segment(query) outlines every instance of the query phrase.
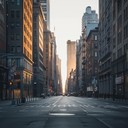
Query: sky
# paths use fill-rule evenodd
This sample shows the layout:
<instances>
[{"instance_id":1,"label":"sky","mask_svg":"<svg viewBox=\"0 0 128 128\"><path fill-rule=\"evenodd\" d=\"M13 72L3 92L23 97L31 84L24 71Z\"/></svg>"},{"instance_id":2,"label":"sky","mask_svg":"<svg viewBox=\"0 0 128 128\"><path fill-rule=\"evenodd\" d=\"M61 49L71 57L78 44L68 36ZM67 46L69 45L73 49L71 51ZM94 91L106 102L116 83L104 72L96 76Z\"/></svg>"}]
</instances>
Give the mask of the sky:
<instances>
[{"instance_id":1,"label":"sky","mask_svg":"<svg viewBox=\"0 0 128 128\"><path fill-rule=\"evenodd\" d=\"M96 13L99 13L98 8L98 0L50 0L50 30L55 33L57 48L57 55L58 53L60 60L61 58L61 68L62 82L64 87L67 75L67 40L70 40L75 41L79 39L81 34L82 21L82 17L85 11L87 6L91 6L92 11L93 10L96 10Z\"/></svg>"}]
</instances>

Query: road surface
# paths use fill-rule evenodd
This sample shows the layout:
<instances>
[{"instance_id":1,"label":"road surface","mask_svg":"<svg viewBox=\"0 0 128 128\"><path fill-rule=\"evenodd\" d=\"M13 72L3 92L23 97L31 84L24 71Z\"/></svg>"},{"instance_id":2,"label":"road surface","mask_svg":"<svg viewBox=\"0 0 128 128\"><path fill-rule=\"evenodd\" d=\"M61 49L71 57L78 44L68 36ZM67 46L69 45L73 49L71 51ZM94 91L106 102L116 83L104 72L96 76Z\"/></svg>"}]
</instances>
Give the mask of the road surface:
<instances>
[{"instance_id":1,"label":"road surface","mask_svg":"<svg viewBox=\"0 0 128 128\"><path fill-rule=\"evenodd\" d=\"M128 128L128 105L126 104L119 104L111 102L93 98L77 97L69 96L55 96L53 97L47 98L43 99L43 98L36 101L26 103L22 105L16 106L18 105L0 105L0 128Z\"/></svg>"}]
</instances>

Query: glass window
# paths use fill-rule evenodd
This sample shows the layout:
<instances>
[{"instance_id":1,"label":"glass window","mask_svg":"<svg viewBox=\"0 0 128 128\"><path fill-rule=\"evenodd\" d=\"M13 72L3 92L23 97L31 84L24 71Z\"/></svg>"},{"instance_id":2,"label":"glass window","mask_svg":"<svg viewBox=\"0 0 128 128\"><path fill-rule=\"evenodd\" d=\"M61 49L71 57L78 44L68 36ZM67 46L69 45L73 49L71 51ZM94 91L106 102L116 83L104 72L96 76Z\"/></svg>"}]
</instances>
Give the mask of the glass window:
<instances>
[{"instance_id":1,"label":"glass window","mask_svg":"<svg viewBox=\"0 0 128 128\"><path fill-rule=\"evenodd\" d=\"M16 11L16 17L19 18L20 16L20 11Z\"/></svg>"},{"instance_id":2,"label":"glass window","mask_svg":"<svg viewBox=\"0 0 128 128\"><path fill-rule=\"evenodd\" d=\"M15 39L14 34L11 34L10 39L13 40Z\"/></svg>"},{"instance_id":3,"label":"glass window","mask_svg":"<svg viewBox=\"0 0 128 128\"><path fill-rule=\"evenodd\" d=\"M13 9L11 12L11 18L14 18L14 13L15 13Z\"/></svg>"},{"instance_id":4,"label":"glass window","mask_svg":"<svg viewBox=\"0 0 128 128\"><path fill-rule=\"evenodd\" d=\"M94 40L97 40L97 35L95 35L94 38Z\"/></svg>"},{"instance_id":5,"label":"glass window","mask_svg":"<svg viewBox=\"0 0 128 128\"><path fill-rule=\"evenodd\" d=\"M20 53L21 51L21 47L19 46L17 46L17 52Z\"/></svg>"},{"instance_id":6,"label":"glass window","mask_svg":"<svg viewBox=\"0 0 128 128\"><path fill-rule=\"evenodd\" d=\"M20 40L20 35L18 34L16 34L16 40Z\"/></svg>"},{"instance_id":7,"label":"glass window","mask_svg":"<svg viewBox=\"0 0 128 128\"><path fill-rule=\"evenodd\" d=\"M96 51L95 53L95 57L99 56L98 55Z\"/></svg>"},{"instance_id":8,"label":"glass window","mask_svg":"<svg viewBox=\"0 0 128 128\"><path fill-rule=\"evenodd\" d=\"M17 0L17 5L20 5L20 0Z\"/></svg>"},{"instance_id":9,"label":"glass window","mask_svg":"<svg viewBox=\"0 0 128 128\"><path fill-rule=\"evenodd\" d=\"M15 24L13 23L11 23L11 28L14 28L15 26Z\"/></svg>"}]
</instances>

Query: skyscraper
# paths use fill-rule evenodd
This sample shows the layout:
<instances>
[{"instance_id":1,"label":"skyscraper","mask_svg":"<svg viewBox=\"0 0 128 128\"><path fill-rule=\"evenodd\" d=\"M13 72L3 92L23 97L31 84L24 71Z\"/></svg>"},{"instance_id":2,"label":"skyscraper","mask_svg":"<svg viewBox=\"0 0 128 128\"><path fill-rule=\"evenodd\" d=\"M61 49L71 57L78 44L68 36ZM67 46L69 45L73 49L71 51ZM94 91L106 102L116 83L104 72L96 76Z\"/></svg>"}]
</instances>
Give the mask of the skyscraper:
<instances>
[{"instance_id":1,"label":"skyscraper","mask_svg":"<svg viewBox=\"0 0 128 128\"><path fill-rule=\"evenodd\" d=\"M24 100L25 97L32 95L31 89L33 69L32 67L33 63L33 58L32 45L33 27L33 22L32 24L33 18L33 1L31 0L22 0L24 1L16 0L18 1L11 0L7 0L6 3L6 7L7 7L6 11L7 31L7 52L13 55L11 56L9 56L8 59L8 66L10 67L14 66L16 68L12 69L14 70L13 73L11 69L9 72L9 80L13 81L13 85L18 88L14 91L17 95L17 97L20 97Z\"/></svg>"},{"instance_id":2,"label":"skyscraper","mask_svg":"<svg viewBox=\"0 0 128 128\"><path fill-rule=\"evenodd\" d=\"M45 18L47 25L47 27L50 31L50 0L40 0L41 5L43 10L44 16L45 14Z\"/></svg>"},{"instance_id":3,"label":"skyscraper","mask_svg":"<svg viewBox=\"0 0 128 128\"><path fill-rule=\"evenodd\" d=\"M91 30L95 28L96 27L98 27L99 19L98 21L98 16L94 10L91 10L91 8L89 5L86 9L86 11L83 15L82 20L82 32L85 28L86 26L86 35L88 35L90 31Z\"/></svg>"},{"instance_id":4,"label":"skyscraper","mask_svg":"<svg viewBox=\"0 0 128 128\"><path fill-rule=\"evenodd\" d=\"M6 49L6 27L5 12L5 5L4 1L0 1L0 80L1 84L0 89L0 100L5 98L5 85L7 85L6 80L6 69L7 71L6 62L6 55L5 57Z\"/></svg>"},{"instance_id":5,"label":"skyscraper","mask_svg":"<svg viewBox=\"0 0 128 128\"><path fill-rule=\"evenodd\" d=\"M45 93L46 79L46 69L44 65L44 37L45 23L44 18L45 20L42 8L40 4L40 2L36 1L34 1L33 4L33 30L34 34L33 39L33 62L34 60L33 69L33 92L34 96L41 96L42 93Z\"/></svg>"},{"instance_id":6,"label":"skyscraper","mask_svg":"<svg viewBox=\"0 0 128 128\"><path fill-rule=\"evenodd\" d=\"M71 69L75 70L76 68L76 43L77 42L68 40L67 43L67 79L69 78L70 72L73 70Z\"/></svg>"}]
</instances>

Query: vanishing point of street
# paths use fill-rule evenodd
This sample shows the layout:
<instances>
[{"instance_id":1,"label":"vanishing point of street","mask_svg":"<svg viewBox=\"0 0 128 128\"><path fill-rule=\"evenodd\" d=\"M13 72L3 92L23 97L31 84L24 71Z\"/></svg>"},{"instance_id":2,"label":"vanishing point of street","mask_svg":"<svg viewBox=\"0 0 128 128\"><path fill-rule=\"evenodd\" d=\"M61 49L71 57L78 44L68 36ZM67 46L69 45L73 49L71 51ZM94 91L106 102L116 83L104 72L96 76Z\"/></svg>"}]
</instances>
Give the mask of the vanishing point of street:
<instances>
[{"instance_id":1,"label":"vanishing point of street","mask_svg":"<svg viewBox=\"0 0 128 128\"><path fill-rule=\"evenodd\" d=\"M128 104L125 102L115 102L105 99L87 98L83 97L63 96L54 96L52 97L48 97L44 99L43 98L39 98L38 100L27 102L23 104L19 105L12 105L8 103L4 104L2 101L0 104L0 127L3 128L73 128L123 128L127 128L128 126L127 119L128 121Z\"/></svg>"}]
</instances>

